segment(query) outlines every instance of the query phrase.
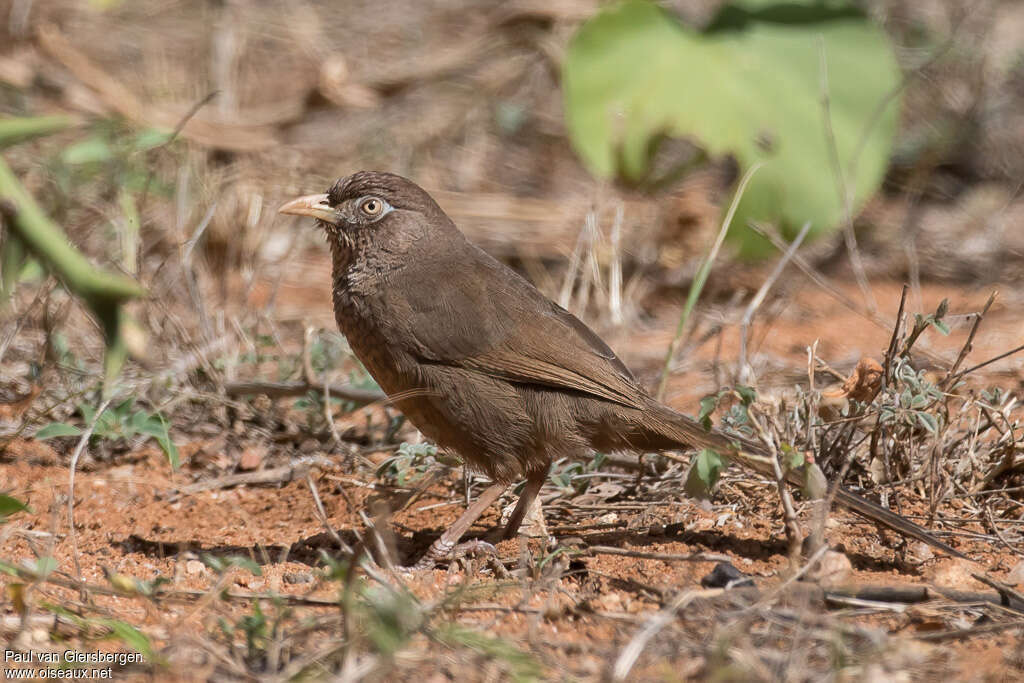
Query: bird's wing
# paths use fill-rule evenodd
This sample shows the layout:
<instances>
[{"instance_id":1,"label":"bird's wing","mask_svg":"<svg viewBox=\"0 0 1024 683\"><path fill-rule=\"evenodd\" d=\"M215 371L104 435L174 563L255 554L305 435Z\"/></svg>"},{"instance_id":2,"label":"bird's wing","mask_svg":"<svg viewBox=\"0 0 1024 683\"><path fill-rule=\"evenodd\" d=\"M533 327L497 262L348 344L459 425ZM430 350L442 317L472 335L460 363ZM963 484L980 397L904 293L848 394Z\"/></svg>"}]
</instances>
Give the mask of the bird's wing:
<instances>
[{"instance_id":1,"label":"bird's wing","mask_svg":"<svg viewBox=\"0 0 1024 683\"><path fill-rule=\"evenodd\" d=\"M403 325L413 343L411 350L421 361L459 366L518 383L539 385L576 391L632 407L643 407L643 392L628 369L607 345L581 321L542 295L539 291L513 271L474 247L469 245L453 262L445 278L431 287L401 288L407 309L402 311Z\"/></svg>"}]
</instances>

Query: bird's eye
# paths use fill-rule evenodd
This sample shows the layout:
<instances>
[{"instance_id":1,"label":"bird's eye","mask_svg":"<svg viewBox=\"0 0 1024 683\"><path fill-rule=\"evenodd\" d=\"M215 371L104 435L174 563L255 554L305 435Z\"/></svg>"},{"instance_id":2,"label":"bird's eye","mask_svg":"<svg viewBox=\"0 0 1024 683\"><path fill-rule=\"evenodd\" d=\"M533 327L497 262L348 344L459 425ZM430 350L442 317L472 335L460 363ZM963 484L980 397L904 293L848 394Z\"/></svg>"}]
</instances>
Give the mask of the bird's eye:
<instances>
[{"instance_id":1,"label":"bird's eye","mask_svg":"<svg viewBox=\"0 0 1024 683\"><path fill-rule=\"evenodd\" d=\"M384 210L385 205L383 201L375 197L367 197L360 201L359 206L359 211L365 216L372 218L380 216Z\"/></svg>"}]
</instances>

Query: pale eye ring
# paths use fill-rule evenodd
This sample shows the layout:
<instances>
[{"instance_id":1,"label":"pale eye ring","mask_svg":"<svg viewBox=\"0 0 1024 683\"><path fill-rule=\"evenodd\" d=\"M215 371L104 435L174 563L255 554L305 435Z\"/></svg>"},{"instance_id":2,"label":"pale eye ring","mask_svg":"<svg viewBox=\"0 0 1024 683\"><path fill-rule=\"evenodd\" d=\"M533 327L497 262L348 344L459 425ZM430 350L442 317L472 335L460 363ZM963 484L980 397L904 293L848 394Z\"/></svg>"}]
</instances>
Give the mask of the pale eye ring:
<instances>
[{"instance_id":1,"label":"pale eye ring","mask_svg":"<svg viewBox=\"0 0 1024 683\"><path fill-rule=\"evenodd\" d=\"M360 212L365 216L372 218L379 217L383 212L386 204L380 199L376 197L368 197L361 200L358 206Z\"/></svg>"}]
</instances>

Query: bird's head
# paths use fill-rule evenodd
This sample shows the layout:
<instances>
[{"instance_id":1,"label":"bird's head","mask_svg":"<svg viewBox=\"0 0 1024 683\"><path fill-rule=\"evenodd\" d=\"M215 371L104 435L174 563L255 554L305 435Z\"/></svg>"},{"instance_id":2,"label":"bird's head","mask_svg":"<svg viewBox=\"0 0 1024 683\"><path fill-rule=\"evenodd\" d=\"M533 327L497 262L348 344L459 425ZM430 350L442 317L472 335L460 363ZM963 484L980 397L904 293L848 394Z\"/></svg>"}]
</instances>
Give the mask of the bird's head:
<instances>
[{"instance_id":1,"label":"bird's head","mask_svg":"<svg viewBox=\"0 0 1024 683\"><path fill-rule=\"evenodd\" d=\"M391 173L361 171L338 180L327 193L302 196L286 203L279 209L279 213L314 217L325 231L333 246L348 254L374 248L382 248L391 253L403 252L424 237L429 237L432 231L454 229L454 225L429 194L410 180Z\"/></svg>"}]
</instances>

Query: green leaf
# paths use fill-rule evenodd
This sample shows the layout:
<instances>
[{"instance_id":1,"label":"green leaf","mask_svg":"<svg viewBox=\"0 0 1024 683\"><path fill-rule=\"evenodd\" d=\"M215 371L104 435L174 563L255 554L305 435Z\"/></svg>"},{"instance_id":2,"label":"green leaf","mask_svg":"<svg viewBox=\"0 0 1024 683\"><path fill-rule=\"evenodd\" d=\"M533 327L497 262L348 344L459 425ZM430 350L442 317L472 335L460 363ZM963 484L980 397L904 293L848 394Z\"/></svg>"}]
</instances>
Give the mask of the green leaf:
<instances>
[{"instance_id":1,"label":"green leaf","mask_svg":"<svg viewBox=\"0 0 1024 683\"><path fill-rule=\"evenodd\" d=\"M85 403L78 405L78 410L82 417L84 423L88 425L93 423L95 416L97 410L90 405Z\"/></svg>"},{"instance_id":2,"label":"green leaf","mask_svg":"<svg viewBox=\"0 0 1024 683\"><path fill-rule=\"evenodd\" d=\"M918 419L922 426L932 435L936 435L938 431L938 423L935 417L929 413L921 412L916 412Z\"/></svg>"},{"instance_id":3,"label":"green leaf","mask_svg":"<svg viewBox=\"0 0 1024 683\"><path fill-rule=\"evenodd\" d=\"M696 459L688 474L687 480L684 486L685 492L692 497L700 499L707 499L725 466L725 461L714 450L704 449L697 454Z\"/></svg>"},{"instance_id":4,"label":"green leaf","mask_svg":"<svg viewBox=\"0 0 1024 683\"><path fill-rule=\"evenodd\" d=\"M750 387L742 385L738 385L734 387L735 392L740 396L741 401L744 406L750 406L756 399L756 390Z\"/></svg>"},{"instance_id":5,"label":"green leaf","mask_svg":"<svg viewBox=\"0 0 1024 683\"><path fill-rule=\"evenodd\" d=\"M144 151L158 147L166 143L171 137L172 133L168 131L154 128L141 130L136 136L134 142L134 146L137 150Z\"/></svg>"},{"instance_id":6,"label":"green leaf","mask_svg":"<svg viewBox=\"0 0 1024 683\"><path fill-rule=\"evenodd\" d=\"M784 458L785 467L790 470L798 470L802 468L806 462L806 458L804 453L794 448L788 444L782 444L782 450Z\"/></svg>"},{"instance_id":7,"label":"green leaf","mask_svg":"<svg viewBox=\"0 0 1024 683\"><path fill-rule=\"evenodd\" d=\"M157 440L159 446L167 457L172 469L178 469L180 465L180 454L178 448L171 439L169 433L169 425L165 419L161 414L157 413L149 417L138 429L139 433L145 434L151 436Z\"/></svg>"},{"instance_id":8,"label":"green leaf","mask_svg":"<svg viewBox=\"0 0 1024 683\"><path fill-rule=\"evenodd\" d=\"M139 410L132 414L127 423L127 428L131 433L138 434L148 434L149 432L145 431L153 419L147 412ZM159 420L156 423L158 429L159 427Z\"/></svg>"},{"instance_id":9,"label":"green leaf","mask_svg":"<svg viewBox=\"0 0 1024 683\"><path fill-rule=\"evenodd\" d=\"M710 416L714 413L717 405L717 396L706 396L700 400L700 410L697 419L708 432L712 429L713 424Z\"/></svg>"},{"instance_id":10,"label":"green leaf","mask_svg":"<svg viewBox=\"0 0 1024 683\"><path fill-rule=\"evenodd\" d=\"M34 561L26 559L22 561L22 565L20 573L22 575L29 574L33 579L41 580L54 571L57 567L57 562L53 557L47 556L43 556Z\"/></svg>"},{"instance_id":11,"label":"green leaf","mask_svg":"<svg viewBox=\"0 0 1024 683\"><path fill-rule=\"evenodd\" d=\"M82 430L75 426L65 423L51 423L41 428L36 432L35 437L38 440L44 440L57 437L78 436L82 434Z\"/></svg>"},{"instance_id":12,"label":"green leaf","mask_svg":"<svg viewBox=\"0 0 1024 683\"><path fill-rule=\"evenodd\" d=\"M24 503L8 495L0 494L0 521L3 521L5 517L9 516L18 512L29 510L28 506Z\"/></svg>"},{"instance_id":13,"label":"green leaf","mask_svg":"<svg viewBox=\"0 0 1024 683\"><path fill-rule=\"evenodd\" d=\"M205 553L200 556L201 561L217 574L221 574L231 567L237 567L248 571L255 576L261 576L262 572L261 568L256 562L249 558L235 555L224 557L213 555L209 553Z\"/></svg>"},{"instance_id":14,"label":"green leaf","mask_svg":"<svg viewBox=\"0 0 1024 683\"><path fill-rule=\"evenodd\" d=\"M96 163L108 161L114 157L114 153L107 141L101 136L91 136L64 149L61 155L62 162L68 165L78 165L90 163Z\"/></svg>"},{"instance_id":15,"label":"green leaf","mask_svg":"<svg viewBox=\"0 0 1024 683\"><path fill-rule=\"evenodd\" d=\"M133 626L123 621L107 618L94 618L95 623L105 626L111 630L112 637L122 642L143 655L150 662L155 661L152 645L147 636Z\"/></svg>"},{"instance_id":16,"label":"green leaf","mask_svg":"<svg viewBox=\"0 0 1024 683\"><path fill-rule=\"evenodd\" d=\"M743 196L729 235L747 257L771 254L770 244L745 226L751 221L777 222L791 239L808 220L817 235L836 228L844 219L844 206L834 172L835 158L851 191L854 213L877 190L885 172L897 123L900 73L888 38L851 3L808 0L734 2L724 7L704 32L695 31L647 0L625 0L607 6L579 29L570 43L563 69L566 120L572 145L587 167L600 178L620 177L636 185L651 181L652 158L659 140L666 136L695 140L711 157L735 157L742 171L765 161ZM829 117L822 102L827 81Z\"/></svg>"}]
</instances>

